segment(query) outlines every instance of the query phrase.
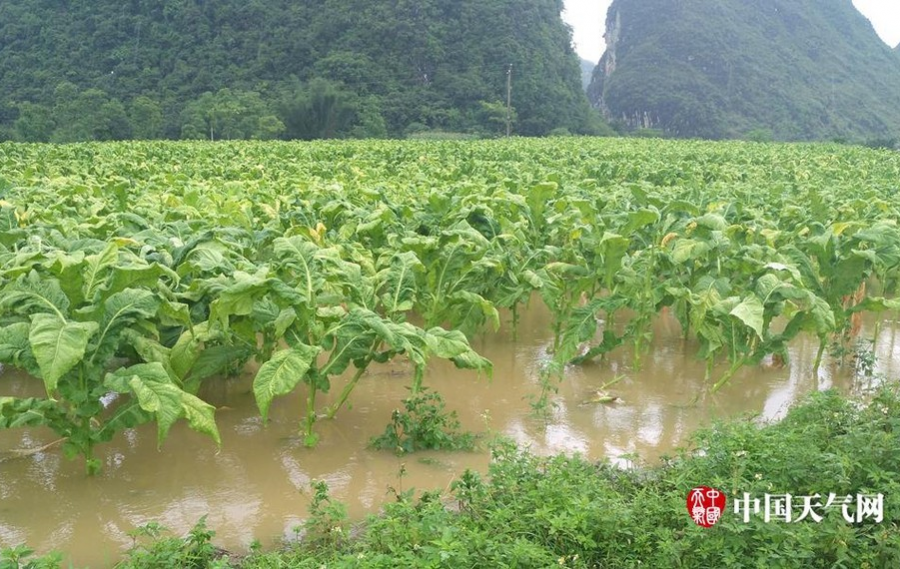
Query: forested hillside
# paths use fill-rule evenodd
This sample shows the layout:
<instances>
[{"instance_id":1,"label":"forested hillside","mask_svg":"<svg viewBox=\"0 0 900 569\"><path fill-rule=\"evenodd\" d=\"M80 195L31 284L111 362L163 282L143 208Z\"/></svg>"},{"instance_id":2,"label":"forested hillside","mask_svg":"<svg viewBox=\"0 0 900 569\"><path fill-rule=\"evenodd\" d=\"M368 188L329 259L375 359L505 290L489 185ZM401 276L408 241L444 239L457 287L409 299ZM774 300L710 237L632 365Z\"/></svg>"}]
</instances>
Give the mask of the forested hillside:
<instances>
[{"instance_id":1,"label":"forested hillside","mask_svg":"<svg viewBox=\"0 0 900 569\"><path fill-rule=\"evenodd\" d=\"M541 135L559 127L575 132L593 132L604 126L583 95L578 58L571 48L570 32L561 19L562 0L305 0L155 0L21 0L0 3L0 137L31 141L142 138L325 138L345 136L394 136L435 129L492 134L506 131L507 71L512 63L513 131L522 135Z\"/></svg>"},{"instance_id":2,"label":"forested hillside","mask_svg":"<svg viewBox=\"0 0 900 569\"><path fill-rule=\"evenodd\" d=\"M607 50L594 74L588 97L613 120L632 128L657 128L675 136L717 138L746 136L783 139L831 139L867 140L900 136L900 59L881 41L869 22L846 0L615 0L608 11L606 25Z\"/></svg>"}]
</instances>

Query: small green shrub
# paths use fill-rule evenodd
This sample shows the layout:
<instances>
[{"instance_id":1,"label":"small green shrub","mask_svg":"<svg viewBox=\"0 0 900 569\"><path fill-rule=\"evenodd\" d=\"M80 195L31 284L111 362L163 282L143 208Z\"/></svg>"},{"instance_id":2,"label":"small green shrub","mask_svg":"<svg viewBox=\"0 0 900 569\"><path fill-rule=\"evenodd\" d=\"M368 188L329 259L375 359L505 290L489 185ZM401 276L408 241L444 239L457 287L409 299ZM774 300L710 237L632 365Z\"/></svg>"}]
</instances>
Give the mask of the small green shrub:
<instances>
[{"instance_id":1,"label":"small green shrub","mask_svg":"<svg viewBox=\"0 0 900 569\"><path fill-rule=\"evenodd\" d=\"M216 533L206 527L206 516L203 516L184 538L166 536L167 528L156 523L146 524L128 533L134 541L124 560L117 565L117 569L137 569L171 567L198 569L231 567L223 551L212 545L211 541Z\"/></svg>"},{"instance_id":2,"label":"small green shrub","mask_svg":"<svg viewBox=\"0 0 900 569\"><path fill-rule=\"evenodd\" d=\"M23 545L13 547L8 547L0 548L0 569L54 569L58 567L62 561L62 555L56 551L43 556L33 557L35 551Z\"/></svg>"},{"instance_id":3,"label":"small green shrub","mask_svg":"<svg viewBox=\"0 0 900 569\"><path fill-rule=\"evenodd\" d=\"M385 450L392 450L400 454L414 452L420 450L473 450L475 441L474 433L459 432L460 424L456 412L446 413L445 403L439 393L422 388L418 393L403 400L404 410L393 410L391 422L386 428L383 434L372 439L371 443L374 448Z\"/></svg>"},{"instance_id":4,"label":"small green shrub","mask_svg":"<svg viewBox=\"0 0 900 569\"><path fill-rule=\"evenodd\" d=\"M311 484L314 495L308 510L310 516L303 525L296 529L297 533L303 532L303 545L308 548L326 550L338 550L347 536L348 520L346 504L332 500L329 494L329 486L323 481L315 481Z\"/></svg>"}]
</instances>

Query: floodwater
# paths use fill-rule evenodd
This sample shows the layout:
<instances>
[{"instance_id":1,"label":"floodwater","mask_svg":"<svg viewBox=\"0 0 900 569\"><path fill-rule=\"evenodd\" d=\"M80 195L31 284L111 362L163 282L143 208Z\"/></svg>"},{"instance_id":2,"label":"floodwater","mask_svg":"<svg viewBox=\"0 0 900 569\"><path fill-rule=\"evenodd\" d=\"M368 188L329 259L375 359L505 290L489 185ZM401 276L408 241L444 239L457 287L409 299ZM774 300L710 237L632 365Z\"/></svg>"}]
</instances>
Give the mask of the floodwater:
<instances>
[{"instance_id":1,"label":"floodwater","mask_svg":"<svg viewBox=\"0 0 900 569\"><path fill-rule=\"evenodd\" d=\"M61 550L75 566L110 567L133 541L127 532L155 520L181 536L203 516L217 533L213 543L232 551L244 552L255 538L268 547L295 536L294 529L304 520L311 497L310 481L325 480L336 498L346 503L352 519L360 519L393 497L387 489L444 489L467 468L487 471L488 452L458 453L427 452L401 457L367 448L368 439L381 433L412 382L408 365L399 362L373 367L351 396L352 409L342 411L335 420L316 423L321 439L317 449L306 449L297 433L305 406L301 392L274 401L268 426L261 423L251 392L252 375L209 383L203 396L218 407L217 421L224 442L220 451L209 439L178 423L158 449L155 424L128 431L96 450L104 465L101 475L85 477L82 460L67 461L56 446L24 458L0 460L0 547L25 543L41 552ZM622 465L649 463L687 443L691 433L711 420L750 413L769 420L780 418L791 403L814 389L859 390L861 381L851 368L825 360L816 379L810 370L818 344L802 338L791 347L789 363L781 368L754 367L741 370L722 390L691 404L704 387L704 364L695 357L697 345L681 340L679 326L671 317L655 321L655 339L638 372L632 368L632 352L625 346L600 363L569 369L552 402L548 419L536 418L529 403L541 393L538 372L551 338L549 313L538 301L522 314L515 340L508 326L473 339L473 346L495 364L493 380L437 361L427 370L425 385L440 392L467 430L505 435L537 453L579 453L595 459L607 458ZM894 378L900 363L896 321L884 320L875 348L877 371ZM0 458L10 449L35 448L55 441L54 433L42 430L0 431ZM41 383L8 369L0 372L0 395L41 395ZM608 390L621 400L612 404L583 404L592 392L617 376L623 377ZM342 386L335 384L329 397L320 397L320 406L331 402ZM868 321L860 337L871 337L874 326Z\"/></svg>"}]
</instances>

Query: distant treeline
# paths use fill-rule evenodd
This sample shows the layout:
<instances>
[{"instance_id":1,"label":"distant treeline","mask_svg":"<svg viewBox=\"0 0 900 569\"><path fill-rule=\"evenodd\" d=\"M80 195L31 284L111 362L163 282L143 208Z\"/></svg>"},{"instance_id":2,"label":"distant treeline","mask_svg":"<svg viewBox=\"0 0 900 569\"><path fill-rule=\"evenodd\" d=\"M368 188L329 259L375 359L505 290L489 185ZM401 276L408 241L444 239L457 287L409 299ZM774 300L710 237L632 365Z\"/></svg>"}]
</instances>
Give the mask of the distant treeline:
<instances>
[{"instance_id":1,"label":"distant treeline","mask_svg":"<svg viewBox=\"0 0 900 569\"><path fill-rule=\"evenodd\" d=\"M110 140L133 138L319 138L400 136L416 132L439 130L491 135L507 131L507 87L511 86L511 121L516 135L543 135L555 130L598 134L607 128L582 92L578 59L571 47L571 33L560 18L562 0L357 0L292 2L288 0L182 0L76 1L25 0L0 3L0 140L45 141Z\"/></svg>"}]
</instances>

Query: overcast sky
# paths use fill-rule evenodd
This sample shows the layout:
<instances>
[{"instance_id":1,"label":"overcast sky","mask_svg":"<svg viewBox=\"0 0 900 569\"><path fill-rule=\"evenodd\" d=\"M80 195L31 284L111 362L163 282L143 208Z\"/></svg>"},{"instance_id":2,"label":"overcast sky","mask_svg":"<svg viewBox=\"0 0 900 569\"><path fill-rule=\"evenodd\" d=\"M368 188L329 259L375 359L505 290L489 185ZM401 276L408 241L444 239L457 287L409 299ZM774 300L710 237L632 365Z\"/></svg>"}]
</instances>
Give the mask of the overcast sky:
<instances>
[{"instance_id":1,"label":"overcast sky","mask_svg":"<svg viewBox=\"0 0 900 569\"><path fill-rule=\"evenodd\" d=\"M602 37L605 25L605 14L612 0L565 0L564 19L573 27L575 47L581 57L595 62L599 61L605 47ZM886 43L892 47L900 43L900 0L853 0L854 5L871 21L875 29Z\"/></svg>"}]
</instances>

